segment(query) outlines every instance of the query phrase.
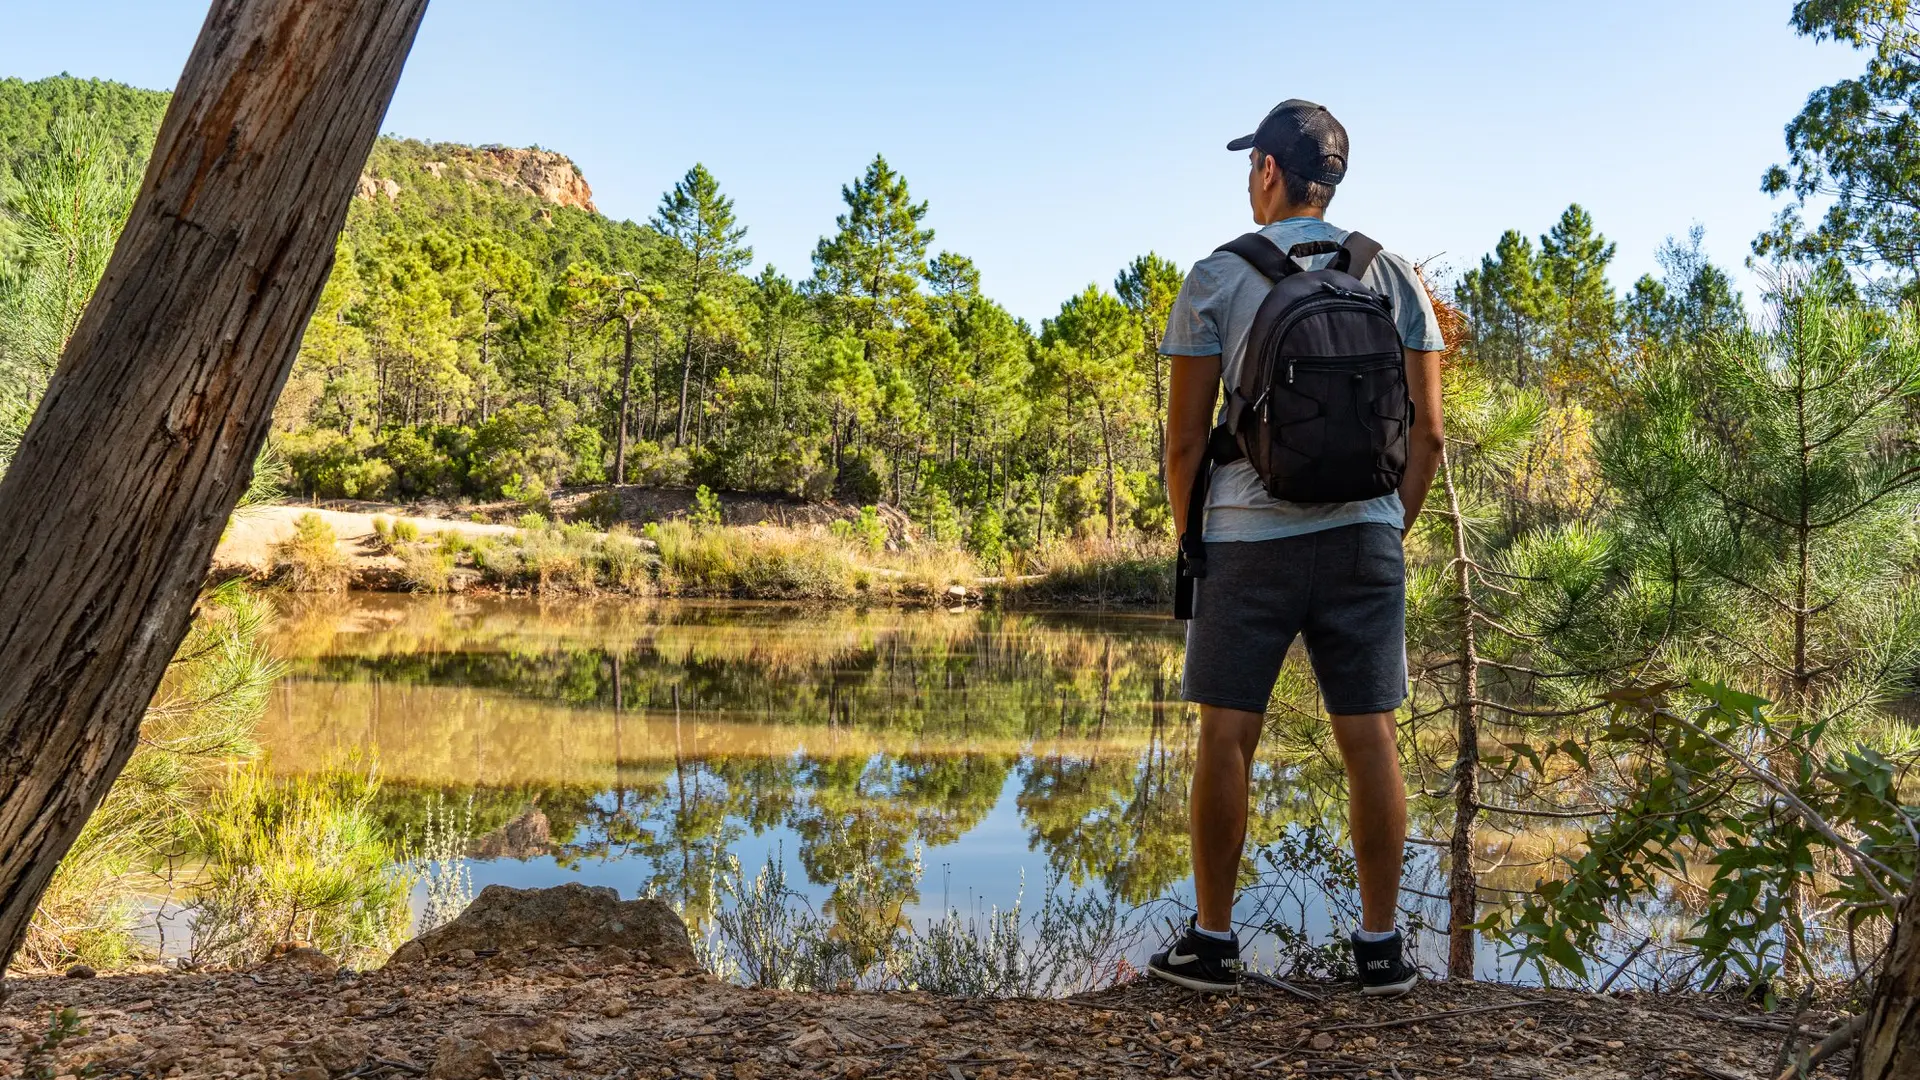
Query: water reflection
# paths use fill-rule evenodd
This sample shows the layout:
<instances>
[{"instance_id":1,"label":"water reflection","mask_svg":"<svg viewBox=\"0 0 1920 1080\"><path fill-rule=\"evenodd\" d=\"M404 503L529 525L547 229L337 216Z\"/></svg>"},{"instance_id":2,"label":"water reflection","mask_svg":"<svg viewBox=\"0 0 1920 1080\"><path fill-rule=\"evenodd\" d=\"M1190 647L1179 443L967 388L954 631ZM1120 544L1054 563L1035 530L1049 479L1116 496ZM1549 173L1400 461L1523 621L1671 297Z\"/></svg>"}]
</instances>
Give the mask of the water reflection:
<instances>
[{"instance_id":1,"label":"water reflection","mask_svg":"<svg viewBox=\"0 0 1920 1080\"><path fill-rule=\"evenodd\" d=\"M430 815L455 814L468 828L475 883L546 884L571 877L671 898L698 924L711 917L729 858L751 868L777 855L823 908L844 919L891 919L960 904L1011 904L1022 886L1055 875L1077 887L1105 887L1131 905L1183 890L1187 872L1185 796L1193 765L1195 716L1177 695L1181 628L1164 617L872 611L706 603L543 604L532 600L354 596L288 607L275 635L290 670L274 692L262 735L274 767L288 775L374 768L382 781L381 814L396 834L420 836ZM1340 821L1336 759L1310 736L1290 754L1276 739L1257 766L1250 841L1268 845L1290 828ZM1414 832L1439 835L1445 800L1417 801Z\"/></svg>"}]
</instances>

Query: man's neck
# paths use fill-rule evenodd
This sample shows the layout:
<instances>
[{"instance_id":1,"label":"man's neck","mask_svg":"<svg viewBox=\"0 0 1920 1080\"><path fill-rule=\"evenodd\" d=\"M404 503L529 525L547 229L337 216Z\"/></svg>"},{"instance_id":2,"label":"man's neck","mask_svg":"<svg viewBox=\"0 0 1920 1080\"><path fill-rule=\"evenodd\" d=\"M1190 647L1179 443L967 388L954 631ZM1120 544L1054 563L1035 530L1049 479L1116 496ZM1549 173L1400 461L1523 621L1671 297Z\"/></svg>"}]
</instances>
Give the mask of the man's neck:
<instances>
[{"instance_id":1,"label":"man's neck","mask_svg":"<svg viewBox=\"0 0 1920 1080\"><path fill-rule=\"evenodd\" d=\"M1291 219L1307 218L1324 220L1325 207L1297 207L1290 204L1282 204L1261 215L1256 215L1256 223L1262 227Z\"/></svg>"}]
</instances>

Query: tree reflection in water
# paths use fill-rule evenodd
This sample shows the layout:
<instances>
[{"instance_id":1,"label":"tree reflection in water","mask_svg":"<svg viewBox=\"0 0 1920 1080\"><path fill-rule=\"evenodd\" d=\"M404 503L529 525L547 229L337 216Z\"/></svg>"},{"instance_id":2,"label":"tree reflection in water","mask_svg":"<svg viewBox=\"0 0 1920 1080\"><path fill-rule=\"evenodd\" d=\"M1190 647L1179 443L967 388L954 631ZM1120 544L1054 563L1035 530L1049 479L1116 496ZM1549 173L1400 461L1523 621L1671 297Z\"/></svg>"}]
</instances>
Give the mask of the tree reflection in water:
<instances>
[{"instance_id":1,"label":"tree reflection in water","mask_svg":"<svg viewBox=\"0 0 1920 1080\"><path fill-rule=\"evenodd\" d=\"M291 667L275 692L263 733L274 767L291 776L374 765L383 779L382 812L390 830L413 836L436 805L471 806L475 882L560 880L575 874L672 899L699 925L708 923L735 859L755 865L777 847L823 911L845 926L890 924L921 901L923 863L962 867L958 885L978 902L1009 907L1025 878L1053 877L1136 905L1167 895L1187 878L1186 795L1193 761L1195 714L1177 698L1181 628L1162 616L870 611L711 603L544 603L531 600L352 596L288 604L275 641ZM1278 714L1305 720L1298 732L1277 731L1258 763L1250 851L1279 839L1291 825L1340 825L1340 769L1318 732L1310 683L1290 675Z\"/></svg>"}]
</instances>

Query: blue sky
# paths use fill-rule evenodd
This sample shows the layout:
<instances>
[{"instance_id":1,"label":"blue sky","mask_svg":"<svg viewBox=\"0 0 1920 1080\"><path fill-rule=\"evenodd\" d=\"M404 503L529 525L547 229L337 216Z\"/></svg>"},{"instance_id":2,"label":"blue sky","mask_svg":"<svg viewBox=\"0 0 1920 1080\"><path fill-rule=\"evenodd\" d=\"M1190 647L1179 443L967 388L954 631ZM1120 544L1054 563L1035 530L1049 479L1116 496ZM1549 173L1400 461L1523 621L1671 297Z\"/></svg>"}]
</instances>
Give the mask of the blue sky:
<instances>
[{"instance_id":1,"label":"blue sky","mask_svg":"<svg viewBox=\"0 0 1920 1080\"><path fill-rule=\"evenodd\" d=\"M1353 166L1328 216L1413 258L1456 269L1475 263L1507 227L1540 234L1569 202L1582 202L1620 248L1612 279L1622 288L1650 269L1660 240L1703 224L1709 251L1753 293L1746 246L1777 208L1757 187L1763 168L1784 159L1782 128L1814 88L1862 69L1865 58L1844 46L1797 39L1788 26L1789 0L1616 0L1603 4L1381 0L1365 3L1008 4L792 3L434 0L384 128L426 139L547 145L575 158L607 214L644 220L664 190L695 161L704 161L734 198L758 260L804 276L813 246L839 210L839 189L882 151L930 206L937 247L973 256L989 293L1034 321L1092 280L1107 283L1132 255L1155 249L1184 266L1247 227L1244 158L1221 149L1280 99L1297 95L1326 103L1351 131ZM0 74L32 79L65 71L163 89L174 84L207 7L198 0L0 0Z\"/></svg>"}]
</instances>

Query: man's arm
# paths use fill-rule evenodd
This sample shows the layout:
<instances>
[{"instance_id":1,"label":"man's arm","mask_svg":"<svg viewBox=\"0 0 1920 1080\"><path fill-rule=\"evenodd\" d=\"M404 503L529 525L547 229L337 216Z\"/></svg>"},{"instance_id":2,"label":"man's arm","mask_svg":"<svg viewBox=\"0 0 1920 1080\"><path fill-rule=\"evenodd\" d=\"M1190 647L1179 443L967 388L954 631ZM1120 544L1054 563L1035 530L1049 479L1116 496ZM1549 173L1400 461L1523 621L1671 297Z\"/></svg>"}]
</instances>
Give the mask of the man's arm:
<instances>
[{"instance_id":1,"label":"man's arm","mask_svg":"<svg viewBox=\"0 0 1920 1080\"><path fill-rule=\"evenodd\" d=\"M1407 349L1404 353L1409 395L1415 409L1415 422L1409 434L1409 458L1399 491L1404 510L1403 531L1410 530L1421 511L1440 463L1444 440L1439 352Z\"/></svg>"},{"instance_id":2,"label":"man's arm","mask_svg":"<svg viewBox=\"0 0 1920 1080\"><path fill-rule=\"evenodd\" d=\"M1177 538L1183 534L1187 526L1188 501L1199 466L1205 456L1221 378L1221 356L1171 356L1165 465L1167 489Z\"/></svg>"}]
</instances>

